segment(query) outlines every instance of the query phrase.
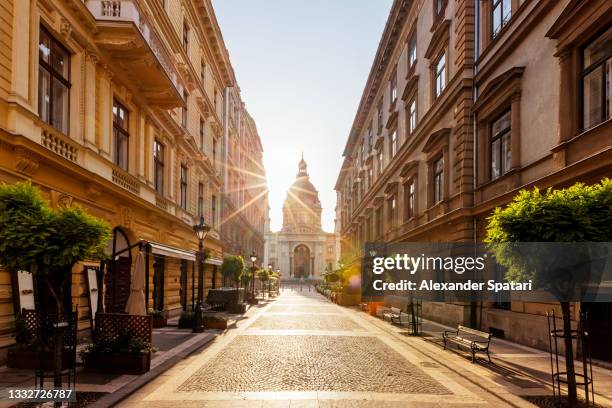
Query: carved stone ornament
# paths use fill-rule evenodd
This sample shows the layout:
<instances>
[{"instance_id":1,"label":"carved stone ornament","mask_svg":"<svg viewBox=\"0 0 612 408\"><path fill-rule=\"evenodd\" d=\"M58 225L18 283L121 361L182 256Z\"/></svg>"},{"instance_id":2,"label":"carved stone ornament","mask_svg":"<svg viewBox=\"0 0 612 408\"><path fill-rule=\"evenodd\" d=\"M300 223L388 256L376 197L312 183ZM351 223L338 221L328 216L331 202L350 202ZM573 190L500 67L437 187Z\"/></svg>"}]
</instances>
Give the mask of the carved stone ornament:
<instances>
[{"instance_id":1,"label":"carved stone ornament","mask_svg":"<svg viewBox=\"0 0 612 408\"><path fill-rule=\"evenodd\" d=\"M15 155L15 169L19 172L31 176L38 170L40 161L37 156L33 155L32 152L26 150L20 147L16 147L14 151Z\"/></svg>"},{"instance_id":2,"label":"carved stone ornament","mask_svg":"<svg viewBox=\"0 0 612 408\"><path fill-rule=\"evenodd\" d=\"M124 206L120 206L120 221L121 225L126 227L127 228L131 229L133 225L133 217L131 208Z\"/></svg>"}]
</instances>

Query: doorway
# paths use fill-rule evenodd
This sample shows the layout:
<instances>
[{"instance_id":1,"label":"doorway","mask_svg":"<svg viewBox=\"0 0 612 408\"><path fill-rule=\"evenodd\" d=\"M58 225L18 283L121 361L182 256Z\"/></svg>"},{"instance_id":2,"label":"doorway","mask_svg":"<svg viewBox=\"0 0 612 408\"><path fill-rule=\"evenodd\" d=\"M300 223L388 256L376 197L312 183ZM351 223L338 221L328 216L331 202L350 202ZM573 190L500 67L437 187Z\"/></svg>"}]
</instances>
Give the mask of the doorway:
<instances>
[{"instance_id":1,"label":"doorway","mask_svg":"<svg viewBox=\"0 0 612 408\"><path fill-rule=\"evenodd\" d=\"M153 309L162 311L164 307L164 284L165 262L165 257L156 255L154 258L154 262L153 267L154 271L153 280Z\"/></svg>"},{"instance_id":2,"label":"doorway","mask_svg":"<svg viewBox=\"0 0 612 408\"><path fill-rule=\"evenodd\" d=\"M294 277L298 279L302 278L307 279L311 275L310 266L310 250L305 244L299 244L294 250L294 257L293 255L294 263Z\"/></svg>"},{"instance_id":3,"label":"doorway","mask_svg":"<svg viewBox=\"0 0 612 408\"><path fill-rule=\"evenodd\" d=\"M608 362L612 362L612 349L609 338L612 331L612 303L608 302L583 302L581 305L581 311L588 313L588 324L591 352L591 358Z\"/></svg>"}]
</instances>

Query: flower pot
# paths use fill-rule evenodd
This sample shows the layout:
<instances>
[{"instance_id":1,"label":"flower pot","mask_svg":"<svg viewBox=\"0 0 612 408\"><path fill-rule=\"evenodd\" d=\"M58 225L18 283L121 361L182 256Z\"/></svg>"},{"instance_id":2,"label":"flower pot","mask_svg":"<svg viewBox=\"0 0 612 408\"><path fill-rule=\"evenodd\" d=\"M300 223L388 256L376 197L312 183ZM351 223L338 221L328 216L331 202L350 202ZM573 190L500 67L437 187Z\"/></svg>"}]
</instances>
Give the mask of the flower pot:
<instances>
[{"instance_id":1,"label":"flower pot","mask_svg":"<svg viewBox=\"0 0 612 408\"><path fill-rule=\"evenodd\" d=\"M227 322L226 320L222 320L214 319L204 318L204 326L208 329L218 329L223 330L227 329Z\"/></svg>"},{"instance_id":2,"label":"flower pot","mask_svg":"<svg viewBox=\"0 0 612 408\"><path fill-rule=\"evenodd\" d=\"M88 354L84 361L85 367L88 371L115 374L127 374L138 375L143 374L150 370L151 352L135 354L129 353L94 353Z\"/></svg>"},{"instance_id":3,"label":"flower pot","mask_svg":"<svg viewBox=\"0 0 612 408\"><path fill-rule=\"evenodd\" d=\"M8 368L27 369L32 369L53 370L54 366L54 359L52 351L44 351L40 352L29 349L21 349L12 347L7 350L7 357L6 364ZM64 350L62 354L62 369L66 369L75 366L75 355L73 351L68 350Z\"/></svg>"}]
</instances>

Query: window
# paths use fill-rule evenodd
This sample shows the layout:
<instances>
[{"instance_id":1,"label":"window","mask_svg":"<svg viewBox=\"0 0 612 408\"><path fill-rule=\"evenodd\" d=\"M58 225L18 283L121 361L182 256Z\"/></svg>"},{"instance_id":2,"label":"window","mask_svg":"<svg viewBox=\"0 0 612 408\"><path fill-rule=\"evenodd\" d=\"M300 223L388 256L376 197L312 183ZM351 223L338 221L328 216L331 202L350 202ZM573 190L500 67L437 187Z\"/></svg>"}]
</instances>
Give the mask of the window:
<instances>
[{"instance_id":1,"label":"window","mask_svg":"<svg viewBox=\"0 0 612 408\"><path fill-rule=\"evenodd\" d=\"M394 196L389 199L387 203L388 205L388 210L387 214L388 218L388 224L389 228L393 228L394 226L395 218L396 204L396 200L395 196Z\"/></svg>"},{"instance_id":2,"label":"window","mask_svg":"<svg viewBox=\"0 0 612 408\"><path fill-rule=\"evenodd\" d=\"M413 134L415 130L417 122L417 115L416 98L416 94L409 104L408 113L408 134Z\"/></svg>"},{"instance_id":3,"label":"window","mask_svg":"<svg viewBox=\"0 0 612 408\"><path fill-rule=\"evenodd\" d=\"M433 165L433 203L435 204L443 200L443 195L444 173L444 159L445 158L441 157L435 161Z\"/></svg>"},{"instance_id":4,"label":"window","mask_svg":"<svg viewBox=\"0 0 612 408\"><path fill-rule=\"evenodd\" d=\"M371 187L373 179L373 171L371 166L368 166L367 175L367 184L368 188Z\"/></svg>"},{"instance_id":5,"label":"window","mask_svg":"<svg viewBox=\"0 0 612 408\"><path fill-rule=\"evenodd\" d=\"M203 87L204 85L205 87L206 73L206 65L204 60L202 57L201 61L200 74L200 79Z\"/></svg>"},{"instance_id":6,"label":"window","mask_svg":"<svg viewBox=\"0 0 612 408\"><path fill-rule=\"evenodd\" d=\"M71 86L70 81L70 56L68 51L58 42L41 26L40 32L39 51L39 86L38 105L40 118L45 122L64 134L68 134L69 128L69 91Z\"/></svg>"},{"instance_id":7,"label":"window","mask_svg":"<svg viewBox=\"0 0 612 408\"><path fill-rule=\"evenodd\" d=\"M408 67L410 68L414 66L416 62L417 58L417 50L416 33L414 33L411 37L408 43Z\"/></svg>"},{"instance_id":8,"label":"window","mask_svg":"<svg viewBox=\"0 0 612 408\"><path fill-rule=\"evenodd\" d=\"M508 22L511 16L511 0L492 0L492 37L495 37L500 31Z\"/></svg>"},{"instance_id":9,"label":"window","mask_svg":"<svg viewBox=\"0 0 612 408\"><path fill-rule=\"evenodd\" d=\"M491 124L491 136L490 140L491 162L491 180L495 179L508 172L511 165L511 115L509 110Z\"/></svg>"},{"instance_id":10,"label":"window","mask_svg":"<svg viewBox=\"0 0 612 408\"><path fill-rule=\"evenodd\" d=\"M214 194L211 199L212 220L212 225L213 227L216 226L216 216L217 218L216 211L216 197Z\"/></svg>"},{"instance_id":11,"label":"window","mask_svg":"<svg viewBox=\"0 0 612 408\"><path fill-rule=\"evenodd\" d=\"M583 102L583 128L588 129L611 118L611 106L610 106L612 87L612 27L584 48L582 56L583 63L582 70Z\"/></svg>"},{"instance_id":12,"label":"window","mask_svg":"<svg viewBox=\"0 0 612 408\"><path fill-rule=\"evenodd\" d=\"M446 82L446 56L443 52L438 59L435 64L435 76L434 95L437 99L445 88Z\"/></svg>"},{"instance_id":13,"label":"window","mask_svg":"<svg viewBox=\"0 0 612 408\"><path fill-rule=\"evenodd\" d=\"M201 116L200 118L199 131L200 145L200 149L203 153L204 152L205 140L205 122L203 118Z\"/></svg>"},{"instance_id":14,"label":"window","mask_svg":"<svg viewBox=\"0 0 612 408\"><path fill-rule=\"evenodd\" d=\"M164 174L164 145L156 139L154 142L154 183L155 189L159 194L163 194Z\"/></svg>"},{"instance_id":15,"label":"window","mask_svg":"<svg viewBox=\"0 0 612 408\"><path fill-rule=\"evenodd\" d=\"M414 217L415 207L415 180L411 179L404 185L405 197L405 220L408 220Z\"/></svg>"},{"instance_id":16,"label":"window","mask_svg":"<svg viewBox=\"0 0 612 408\"><path fill-rule=\"evenodd\" d=\"M182 209L186 210L187 208L187 193L188 181L187 183L188 177L188 170L186 166L182 165L181 164L180 171L180 205Z\"/></svg>"},{"instance_id":17,"label":"window","mask_svg":"<svg viewBox=\"0 0 612 408\"><path fill-rule=\"evenodd\" d=\"M187 128L188 118L188 94L184 89L183 94L184 101L184 105L182 108L181 122L182 126L186 129Z\"/></svg>"},{"instance_id":18,"label":"window","mask_svg":"<svg viewBox=\"0 0 612 408\"><path fill-rule=\"evenodd\" d=\"M382 173L384 157L382 149L378 152L377 169L377 176L380 176Z\"/></svg>"},{"instance_id":19,"label":"window","mask_svg":"<svg viewBox=\"0 0 612 408\"><path fill-rule=\"evenodd\" d=\"M392 105L397 99L397 73L398 72L394 71L390 80L390 101Z\"/></svg>"},{"instance_id":20,"label":"window","mask_svg":"<svg viewBox=\"0 0 612 408\"><path fill-rule=\"evenodd\" d=\"M390 158L392 158L396 155L397 151L398 144L397 135L397 131L394 129L392 132L390 139Z\"/></svg>"},{"instance_id":21,"label":"window","mask_svg":"<svg viewBox=\"0 0 612 408\"><path fill-rule=\"evenodd\" d=\"M377 118L378 133L380 133L382 131L383 125L383 113L382 109L383 107L382 100L378 103Z\"/></svg>"},{"instance_id":22,"label":"window","mask_svg":"<svg viewBox=\"0 0 612 408\"><path fill-rule=\"evenodd\" d=\"M124 170L128 171L129 145L128 112L121 104L114 100L113 103L113 127L114 149L114 163Z\"/></svg>"},{"instance_id":23,"label":"window","mask_svg":"<svg viewBox=\"0 0 612 408\"><path fill-rule=\"evenodd\" d=\"M373 132L372 125L371 123L368 129L368 151L372 151L371 150L373 146Z\"/></svg>"},{"instance_id":24,"label":"window","mask_svg":"<svg viewBox=\"0 0 612 408\"><path fill-rule=\"evenodd\" d=\"M443 10L444 6L444 1L446 0L434 0L434 12L436 17L439 17L441 14Z\"/></svg>"},{"instance_id":25,"label":"window","mask_svg":"<svg viewBox=\"0 0 612 408\"><path fill-rule=\"evenodd\" d=\"M201 181L198 184L198 215L201 217L205 216L204 215L204 185Z\"/></svg>"},{"instance_id":26,"label":"window","mask_svg":"<svg viewBox=\"0 0 612 408\"><path fill-rule=\"evenodd\" d=\"M213 143L212 150L212 156L213 167L217 168L216 167L216 159L217 145L217 141L214 137L212 143Z\"/></svg>"},{"instance_id":27,"label":"window","mask_svg":"<svg viewBox=\"0 0 612 408\"><path fill-rule=\"evenodd\" d=\"M186 20L184 20L183 23L182 42L183 47L187 52L189 48L189 33L190 29L188 24Z\"/></svg>"}]
</instances>

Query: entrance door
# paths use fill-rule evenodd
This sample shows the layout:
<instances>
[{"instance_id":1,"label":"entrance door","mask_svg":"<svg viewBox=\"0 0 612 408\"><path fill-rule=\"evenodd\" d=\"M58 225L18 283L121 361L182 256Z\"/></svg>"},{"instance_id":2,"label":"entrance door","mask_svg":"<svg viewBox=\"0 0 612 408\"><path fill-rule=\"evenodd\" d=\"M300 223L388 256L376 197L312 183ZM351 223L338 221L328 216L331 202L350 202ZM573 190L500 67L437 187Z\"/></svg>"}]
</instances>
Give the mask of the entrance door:
<instances>
[{"instance_id":1,"label":"entrance door","mask_svg":"<svg viewBox=\"0 0 612 408\"><path fill-rule=\"evenodd\" d=\"M298 279L303 278L308 278L310 275L310 252L309 248L305 245L302 244L297 246L294 250L294 277Z\"/></svg>"},{"instance_id":2,"label":"entrance door","mask_svg":"<svg viewBox=\"0 0 612 408\"><path fill-rule=\"evenodd\" d=\"M188 265L187 260L181 260L180 275L180 301L183 311L187 311L187 286L188 282L187 273Z\"/></svg>"},{"instance_id":3,"label":"entrance door","mask_svg":"<svg viewBox=\"0 0 612 408\"><path fill-rule=\"evenodd\" d=\"M612 303L606 302L583 302L581 305L581 310L588 313L588 324L592 358L609 362L612 362L612 347L610 347L610 341L609 337L612 332Z\"/></svg>"},{"instance_id":4,"label":"entrance door","mask_svg":"<svg viewBox=\"0 0 612 408\"><path fill-rule=\"evenodd\" d=\"M108 270L105 276L105 311L108 313L124 313L130 291L131 267L131 257L119 257L115 260L108 261Z\"/></svg>"},{"instance_id":5,"label":"entrance door","mask_svg":"<svg viewBox=\"0 0 612 408\"><path fill-rule=\"evenodd\" d=\"M154 256L154 265L153 288L153 308L156 310L163 310L164 306L164 282L165 260L165 256Z\"/></svg>"}]
</instances>

